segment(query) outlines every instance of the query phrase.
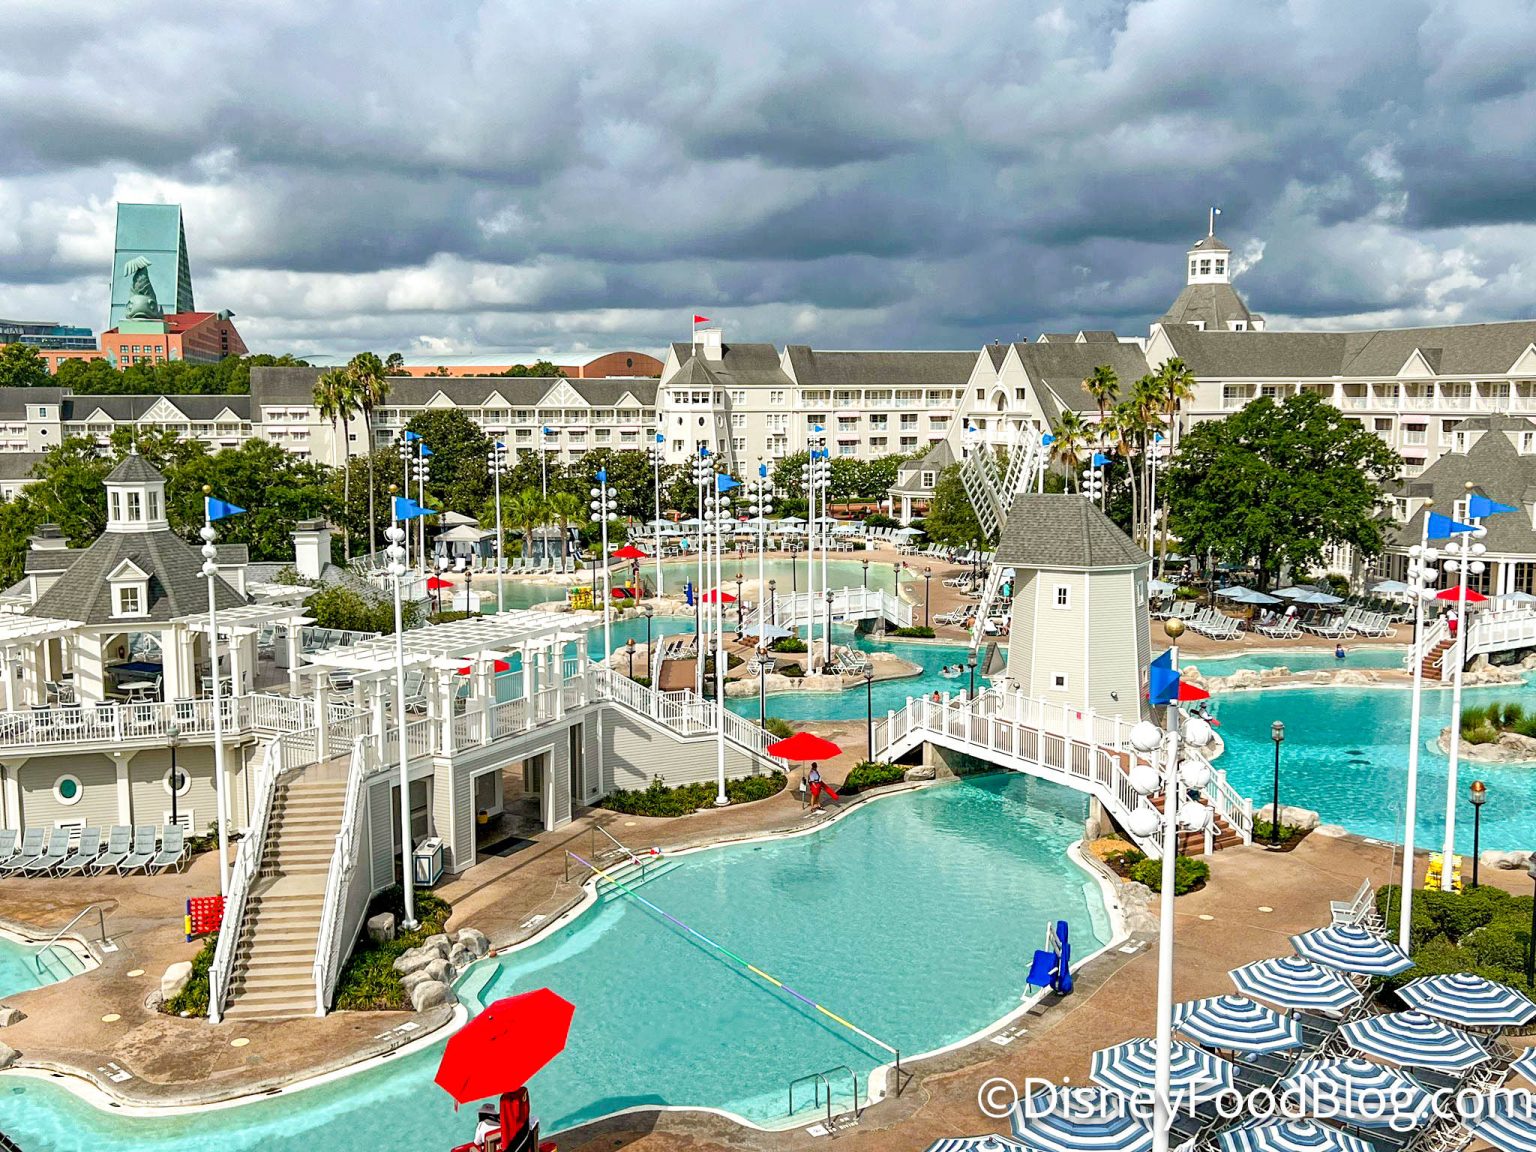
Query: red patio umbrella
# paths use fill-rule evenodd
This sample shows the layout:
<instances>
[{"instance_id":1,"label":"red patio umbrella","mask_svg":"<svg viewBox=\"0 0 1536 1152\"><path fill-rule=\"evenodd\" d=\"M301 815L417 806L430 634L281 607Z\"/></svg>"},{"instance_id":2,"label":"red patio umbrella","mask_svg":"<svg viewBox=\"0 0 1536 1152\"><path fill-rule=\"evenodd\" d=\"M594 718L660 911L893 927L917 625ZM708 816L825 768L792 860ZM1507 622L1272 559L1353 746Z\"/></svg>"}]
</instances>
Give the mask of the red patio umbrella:
<instances>
[{"instance_id":1,"label":"red patio umbrella","mask_svg":"<svg viewBox=\"0 0 1536 1152\"><path fill-rule=\"evenodd\" d=\"M1462 599L1460 587L1454 587L1437 592L1435 599L1445 601L1456 601ZM1473 589L1467 588L1465 592L1465 603L1479 603L1486 602L1487 597Z\"/></svg>"},{"instance_id":2,"label":"red patio umbrella","mask_svg":"<svg viewBox=\"0 0 1536 1152\"><path fill-rule=\"evenodd\" d=\"M457 1103L467 1103L516 1090L564 1049L575 1007L546 987L497 1001L471 1020L448 1041L434 1079Z\"/></svg>"},{"instance_id":3,"label":"red patio umbrella","mask_svg":"<svg viewBox=\"0 0 1536 1152\"><path fill-rule=\"evenodd\" d=\"M426 583L426 588L430 591L437 591L450 588L454 586L451 581L435 576L431 576Z\"/></svg>"},{"instance_id":4,"label":"red patio umbrella","mask_svg":"<svg viewBox=\"0 0 1536 1152\"><path fill-rule=\"evenodd\" d=\"M808 732L803 731L769 745L766 750L769 755L792 761L807 761L829 759L839 755L842 750L837 744Z\"/></svg>"},{"instance_id":5,"label":"red patio umbrella","mask_svg":"<svg viewBox=\"0 0 1536 1152\"><path fill-rule=\"evenodd\" d=\"M726 604L735 603L737 598L733 594L719 590L711 590L704 593L701 597L701 602L712 604L717 602L717 596L719 603Z\"/></svg>"},{"instance_id":6,"label":"red patio umbrella","mask_svg":"<svg viewBox=\"0 0 1536 1152\"><path fill-rule=\"evenodd\" d=\"M508 661L500 659L495 659L493 665L493 672L498 673L510 672L511 666ZM457 670L457 675L469 675L472 671L472 665L465 665Z\"/></svg>"},{"instance_id":7,"label":"red patio umbrella","mask_svg":"<svg viewBox=\"0 0 1536 1152\"><path fill-rule=\"evenodd\" d=\"M648 555L632 544L627 544L611 553L613 558L627 560L636 560L648 558Z\"/></svg>"}]
</instances>

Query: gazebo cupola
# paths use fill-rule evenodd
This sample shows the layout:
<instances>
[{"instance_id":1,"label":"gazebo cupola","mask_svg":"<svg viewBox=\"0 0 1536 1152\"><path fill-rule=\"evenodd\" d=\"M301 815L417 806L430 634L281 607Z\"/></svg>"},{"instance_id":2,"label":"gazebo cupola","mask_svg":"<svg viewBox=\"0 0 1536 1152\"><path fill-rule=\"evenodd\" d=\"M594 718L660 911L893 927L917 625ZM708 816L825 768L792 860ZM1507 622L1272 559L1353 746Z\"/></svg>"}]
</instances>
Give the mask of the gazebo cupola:
<instances>
[{"instance_id":1,"label":"gazebo cupola","mask_svg":"<svg viewBox=\"0 0 1536 1152\"><path fill-rule=\"evenodd\" d=\"M104 483L108 496L108 518L106 531L112 533L137 533L168 530L165 494L166 479L146 460L135 452L131 452L106 478Z\"/></svg>"}]
</instances>

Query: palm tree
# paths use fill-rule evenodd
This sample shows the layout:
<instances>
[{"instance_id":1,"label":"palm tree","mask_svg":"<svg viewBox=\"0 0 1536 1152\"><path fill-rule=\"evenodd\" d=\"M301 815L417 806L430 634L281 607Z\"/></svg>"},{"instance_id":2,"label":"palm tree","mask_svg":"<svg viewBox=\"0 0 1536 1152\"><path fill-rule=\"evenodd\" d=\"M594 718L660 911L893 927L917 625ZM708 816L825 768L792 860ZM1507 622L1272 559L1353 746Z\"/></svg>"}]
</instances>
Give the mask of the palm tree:
<instances>
[{"instance_id":1,"label":"palm tree","mask_svg":"<svg viewBox=\"0 0 1536 1152\"><path fill-rule=\"evenodd\" d=\"M560 525L562 572L568 568L569 528L572 523L580 520L586 511L586 507L580 496L568 491L558 491L551 494L548 500L547 511Z\"/></svg>"},{"instance_id":2,"label":"palm tree","mask_svg":"<svg viewBox=\"0 0 1536 1152\"><path fill-rule=\"evenodd\" d=\"M1193 373L1181 358L1173 357L1163 363L1156 374L1156 382L1169 427L1170 451L1176 448L1177 414L1182 404L1193 400L1196 381ZM1167 544L1167 491L1165 486L1163 514L1162 545L1159 556L1158 575L1163 574Z\"/></svg>"},{"instance_id":3,"label":"palm tree","mask_svg":"<svg viewBox=\"0 0 1536 1152\"><path fill-rule=\"evenodd\" d=\"M1139 414L1131 398L1113 407L1100 427L1106 443L1127 462L1127 474L1131 489L1131 535L1133 540L1139 540L1140 514L1134 456L1143 428Z\"/></svg>"},{"instance_id":4,"label":"palm tree","mask_svg":"<svg viewBox=\"0 0 1536 1152\"><path fill-rule=\"evenodd\" d=\"M344 473L343 529L345 557L350 561L350 478L349 423L358 406L350 375L342 369L333 369L321 374L314 387L313 401L322 419L329 420L333 429L333 444L338 422L341 426L343 459L341 463Z\"/></svg>"},{"instance_id":5,"label":"palm tree","mask_svg":"<svg viewBox=\"0 0 1536 1152\"><path fill-rule=\"evenodd\" d=\"M349 362L346 371L353 385L356 404L364 414L367 443L367 455L369 482L369 532L370 552L376 551L376 524L375 501L373 416L375 409L388 397L390 386L384 364L372 351L356 354Z\"/></svg>"},{"instance_id":6,"label":"palm tree","mask_svg":"<svg viewBox=\"0 0 1536 1152\"><path fill-rule=\"evenodd\" d=\"M1051 463L1063 466L1073 487L1077 489L1076 474L1077 464L1090 441L1089 427L1077 412L1069 409L1063 411L1052 430L1054 438L1051 447Z\"/></svg>"},{"instance_id":7,"label":"palm tree","mask_svg":"<svg viewBox=\"0 0 1536 1152\"><path fill-rule=\"evenodd\" d=\"M523 541L525 559L532 555L534 533L546 522L548 512L546 499L538 489L530 486L523 489L511 498L506 514L513 526L520 531Z\"/></svg>"},{"instance_id":8,"label":"palm tree","mask_svg":"<svg viewBox=\"0 0 1536 1152\"><path fill-rule=\"evenodd\" d=\"M1082 383L1084 389L1095 402L1098 408L1100 425L1104 422L1107 412L1115 403L1118 397L1119 383L1117 374L1109 364L1097 365Z\"/></svg>"},{"instance_id":9,"label":"palm tree","mask_svg":"<svg viewBox=\"0 0 1536 1152\"><path fill-rule=\"evenodd\" d=\"M1150 554L1155 550L1156 511L1152 503L1152 486L1149 473L1155 466L1153 454L1150 450L1154 435L1163 428L1161 393L1154 376L1144 374L1133 386L1128 402L1134 407L1141 430L1143 495L1144 509L1142 521L1147 527L1147 549Z\"/></svg>"}]
</instances>

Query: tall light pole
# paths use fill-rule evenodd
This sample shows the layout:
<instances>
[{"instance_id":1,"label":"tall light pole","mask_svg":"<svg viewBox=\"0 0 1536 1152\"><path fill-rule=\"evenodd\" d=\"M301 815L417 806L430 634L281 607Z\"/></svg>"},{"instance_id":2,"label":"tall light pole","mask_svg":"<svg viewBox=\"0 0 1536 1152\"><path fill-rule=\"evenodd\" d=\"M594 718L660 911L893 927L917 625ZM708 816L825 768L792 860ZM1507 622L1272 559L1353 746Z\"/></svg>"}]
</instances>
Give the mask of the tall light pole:
<instances>
[{"instance_id":1,"label":"tall light pole","mask_svg":"<svg viewBox=\"0 0 1536 1152\"><path fill-rule=\"evenodd\" d=\"M1161 750L1161 772L1156 764L1137 760L1129 772L1129 784L1139 795L1149 798L1160 790L1165 798L1161 814L1149 803L1137 808L1127 821L1131 832L1143 838L1162 832L1158 963L1153 1144L1154 1152L1167 1152L1170 1144L1175 882L1179 830L1202 831L1210 824L1211 810L1199 800L1184 799L1183 786L1201 790L1209 781L1210 769L1203 759L1192 759L1182 766L1179 761L1181 740L1193 749L1206 746L1215 735L1208 723L1198 717L1183 721L1177 701L1177 685L1171 699L1153 701L1166 704L1166 732L1150 721L1143 721L1131 728L1130 741L1137 750L1154 756ZM1180 620L1165 621L1165 631L1175 642L1184 629ZM1177 667L1177 645L1171 649L1173 667Z\"/></svg>"},{"instance_id":2,"label":"tall light pole","mask_svg":"<svg viewBox=\"0 0 1536 1152\"><path fill-rule=\"evenodd\" d=\"M402 481L399 490L409 495L411 485L414 444L421 439L419 434L407 429L402 431L397 447L401 459ZM409 539L403 542L406 549L405 563L409 568ZM395 486L390 486L390 492L396 491Z\"/></svg>"},{"instance_id":3,"label":"tall light pole","mask_svg":"<svg viewBox=\"0 0 1536 1152\"><path fill-rule=\"evenodd\" d=\"M1468 573L1483 573L1485 565L1478 557L1487 550L1480 540L1487 535L1487 528L1479 525L1470 532L1472 540L1468 542L1466 532L1460 533L1462 540L1450 540L1443 549L1451 558L1445 562L1445 569L1458 573L1457 592L1454 609L1459 615L1459 624L1452 649L1454 657L1445 823L1442 850L1441 891L1452 891L1455 879L1453 864L1460 743L1460 722L1463 680L1470 631L1467 608Z\"/></svg>"},{"instance_id":4,"label":"tall light pole","mask_svg":"<svg viewBox=\"0 0 1536 1152\"><path fill-rule=\"evenodd\" d=\"M422 440L417 440L418 455L414 463L414 472L417 485L417 506L425 511L425 484L430 477L430 466L429 459L434 453ZM425 572L430 570L426 542L426 522L424 516L418 516L419 524L418 547L418 566Z\"/></svg>"},{"instance_id":5,"label":"tall light pole","mask_svg":"<svg viewBox=\"0 0 1536 1152\"><path fill-rule=\"evenodd\" d=\"M547 500L548 494L547 471L548 453L548 437L558 434L553 429L544 424L541 433L540 450L541 494L543 498Z\"/></svg>"},{"instance_id":6,"label":"tall light pole","mask_svg":"<svg viewBox=\"0 0 1536 1152\"><path fill-rule=\"evenodd\" d=\"M391 484L392 506L392 522L385 534L390 543L386 550L392 581L395 634L394 651L395 660L396 714L400 800L399 823L401 844L404 915L401 928L413 931L418 925L415 914L411 827L411 812L405 681L405 662L403 640L403 586L407 573L404 543L408 536L405 524L408 519L420 516L420 508L406 497L395 496L396 488Z\"/></svg>"},{"instance_id":7,"label":"tall light pole","mask_svg":"<svg viewBox=\"0 0 1536 1152\"><path fill-rule=\"evenodd\" d=\"M205 523L201 531L203 564L201 571L207 582L208 610L208 639L212 688L210 701L214 744L216 809L220 894L227 897L230 880L227 834L230 810L227 790L221 678L219 664L217 600L217 550L214 543L217 535L213 525L213 520L244 511L211 497L211 486L203 485ZM234 654L230 647L231 691L234 687Z\"/></svg>"},{"instance_id":8,"label":"tall light pole","mask_svg":"<svg viewBox=\"0 0 1536 1152\"><path fill-rule=\"evenodd\" d=\"M170 769L171 807L172 825L179 824L178 805L178 797L181 790L181 777L177 762L177 751L181 743L181 728L173 723L166 730L166 741L170 754Z\"/></svg>"},{"instance_id":9,"label":"tall light pole","mask_svg":"<svg viewBox=\"0 0 1536 1152\"><path fill-rule=\"evenodd\" d=\"M1418 649L1424 638L1424 605L1434 597L1440 570L1434 565L1439 556L1438 550L1429 546L1429 529L1433 500L1427 500L1424 506L1421 542L1410 547L1407 569L1407 581L1415 603L1414 651L1408 757L1406 777L1403 863L1399 889L1400 897L1398 943L1406 955L1411 949L1411 911L1415 874L1414 850L1416 826L1417 784L1421 738L1423 664L1427 653Z\"/></svg>"},{"instance_id":10,"label":"tall light pole","mask_svg":"<svg viewBox=\"0 0 1536 1152\"><path fill-rule=\"evenodd\" d=\"M1271 846L1278 846L1280 842L1280 814L1279 793L1281 748L1285 735L1285 727L1283 721L1277 720L1272 723L1271 734L1274 747L1273 794L1271 814Z\"/></svg>"},{"instance_id":11,"label":"tall light pole","mask_svg":"<svg viewBox=\"0 0 1536 1152\"><path fill-rule=\"evenodd\" d=\"M611 636L611 576L608 534L608 523L617 517L615 505L618 490L608 485L606 469L600 469L596 475L597 485L590 489L591 520L600 525L603 583L604 662L612 655Z\"/></svg>"},{"instance_id":12,"label":"tall light pole","mask_svg":"<svg viewBox=\"0 0 1536 1152\"><path fill-rule=\"evenodd\" d=\"M826 610L823 659L822 663L824 671L831 666L832 624L832 616L834 593L829 587L824 590Z\"/></svg>"},{"instance_id":13,"label":"tall light pole","mask_svg":"<svg viewBox=\"0 0 1536 1152\"><path fill-rule=\"evenodd\" d=\"M867 758L870 762L874 762L873 726L872 693L873 672L868 670L862 674L866 689L866 728Z\"/></svg>"},{"instance_id":14,"label":"tall light pole","mask_svg":"<svg viewBox=\"0 0 1536 1152\"><path fill-rule=\"evenodd\" d=\"M757 592L759 624L760 629L766 625L767 617L764 607L765 597L765 560L766 518L772 511L772 484L767 463L759 462L757 476L746 484L749 499L748 512L755 520L757 528L757 547L758 569Z\"/></svg>"},{"instance_id":15,"label":"tall light pole","mask_svg":"<svg viewBox=\"0 0 1536 1152\"><path fill-rule=\"evenodd\" d=\"M696 656L695 687L700 699L704 697L704 671L707 640L708 613L703 610L701 598L706 584L706 556L709 538L705 514L707 498L713 496L711 490L716 482L713 462L709 458L708 448L701 445L692 462L692 475L697 495L697 518L699 523L694 592L696 625L695 630L695 648Z\"/></svg>"},{"instance_id":16,"label":"tall light pole","mask_svg":"<svg viewBox=\"0 0 1536 1152\"><path fill-rule=\"evenodd\" d=\"M730 491L740 483L724 473L715 476L714 489L706 499L705 519L713 524L713 588L711 594L714 609L717 773L717 806L728 805L725 775L725 677L727 658L724 640L724 604L722 590L722 526L732 513Z\"/></svg>"},{"instance_id":17,"label":"tall light pole","mask_svg":"<svg viewBox=\"0 0 1536 1152\"><path fill-rule=\"evenodd\" d=\"M660 469L666 436L659 429L654 435L654 443L650 450L651 461L653 470L653 500L654 554L656 569L656 597L664 596L663 558L661 534L662 528L660 485Z\"/></svg>"},{"instance_id":18,"label":"tall light pole","mask_svg":"<svg viewBox=\"0 0 1536 1152\"><path fill-rule=\"evenodd\" d=\"M1473 807L1474 825L1472 888L1479 887L1480 829L1481 810L1487 799L1487 787L1482 781L1474 780L1470 786L1470 801Z\"/></svg>"},{"instance_id":19,"label":"tall light pole","mask_svg":"<svg viewBox=\"0 0 1536 1152\"><path fill-rule=\"evenodd\" d=\"M924 628L931 627L930 618L931 567L925 566L923 570L923 577L925 582L924 603Z\"/></svg>"},{"instance_id":20,"label":"tall light pole","mask_svg":"<svg viewBox=\"0 0 1536 1152\"><path fill-rule=\"evenodd\" d=\"M505 463L505 445L499 441L495 441L488 457L488 464L494 479L495 521L497 578L497 605L498 615L505 612L503 584L505 572L504 563L501 488L501 478ZM466 605L470 601L466 594Z\"/></svg>"}]
</instances>

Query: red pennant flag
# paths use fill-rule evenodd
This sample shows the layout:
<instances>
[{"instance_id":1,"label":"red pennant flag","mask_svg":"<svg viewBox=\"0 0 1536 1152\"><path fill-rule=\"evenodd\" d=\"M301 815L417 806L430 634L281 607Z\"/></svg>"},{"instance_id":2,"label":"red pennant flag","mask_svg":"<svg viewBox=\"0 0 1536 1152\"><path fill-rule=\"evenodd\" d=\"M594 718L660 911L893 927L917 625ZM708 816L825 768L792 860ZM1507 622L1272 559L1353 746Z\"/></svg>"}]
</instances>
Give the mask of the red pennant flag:
<instances>
[{"instance_id":1,"label":"red pennant flag","mask_svg":"<svg viewBox=\"0 0 1536 1152\"><path fill-rule=\"evenodd\" d=\"M702 323L709 323L711 318L696 314L693 317L693 324L696 325Z\"/></svg>"},{"instance_id":2,"label":"red pennant flag","mask_svg":"<svg viewBox=\"0 0 1536 1152\"><path fill-rule=\"evenodd\" d=\"M1178 698L1181 702L1207 699L1211 696L1208 691L1192 684L1185 683L1181 681L1178 690Z\"/></svg>"}]
</instances>

